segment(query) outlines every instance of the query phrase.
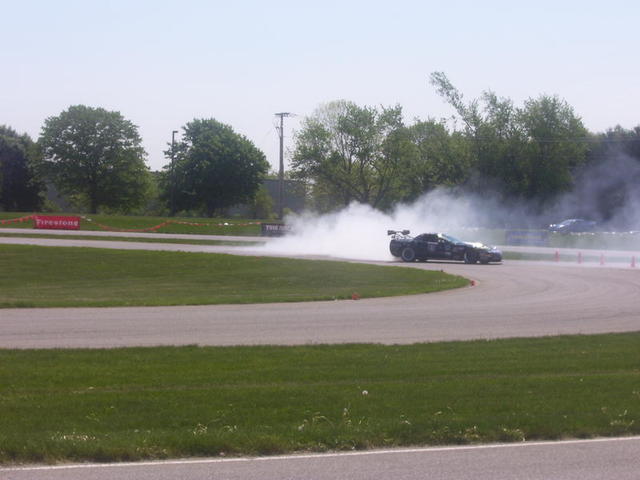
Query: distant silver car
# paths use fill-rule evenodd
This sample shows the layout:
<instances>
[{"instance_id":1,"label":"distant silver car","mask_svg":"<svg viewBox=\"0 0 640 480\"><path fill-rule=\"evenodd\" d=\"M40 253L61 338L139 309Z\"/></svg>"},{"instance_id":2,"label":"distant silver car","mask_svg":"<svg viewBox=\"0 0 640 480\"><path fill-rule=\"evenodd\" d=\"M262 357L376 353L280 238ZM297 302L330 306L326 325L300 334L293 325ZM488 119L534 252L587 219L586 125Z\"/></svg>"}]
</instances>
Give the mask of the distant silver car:
<instances>
[{"instance_id":1,"label":"distant silver car","mask_svg":"<svg viewBox=\"0 0 640 480\"><path fill-rule=\"evenodd\" d=\"M597 223L595 221L591 221L582 219L567 219L558 224L553 224L549 225L548 230L552 232L565 233L576 233L593 232L596 228Z\"/></svg>"}]
</instances>

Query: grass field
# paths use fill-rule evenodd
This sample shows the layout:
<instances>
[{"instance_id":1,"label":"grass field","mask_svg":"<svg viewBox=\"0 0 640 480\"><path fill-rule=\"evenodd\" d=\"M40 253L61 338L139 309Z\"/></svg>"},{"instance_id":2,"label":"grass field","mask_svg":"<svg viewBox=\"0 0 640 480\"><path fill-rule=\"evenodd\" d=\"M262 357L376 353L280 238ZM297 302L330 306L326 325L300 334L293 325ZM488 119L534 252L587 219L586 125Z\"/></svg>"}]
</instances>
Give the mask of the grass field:
<instances>
[{"instance_id":1,"label":"grass field","mask_svg":"<svg viewBox=\"0 0 640 480\"><path fill-rule=\"evenodd\" d=\"M171 223L162 227L157 231L161 233L181 233L219 235L238 235L259 236L261 231L260 220L232 219L204 218L179 218L139 216L84 214L80 224L80 230L108 231L127 230L142 230L156 226L168 221L179 222L183 223ZM32 213L0 212L0 220L14 219L24 216L32 215ZM22 223L5 224L3 227L33 229L33 222L30 220ZM77 215L71 213L59 215ZM58 215L54 213L49 215Z\"/></svg>"},{"instance_id":2,"label":"grass field","mask_svg":"<svg viewBox=\"0 0 640 480\"><path fill-rule=\"evenodd\" d=\"M439 272L392 266L388 267L342 262L301 260L278 258L201 253L167 252L29 246L19 245L0 245L0 307L132 306L279 302L348 299L357 293L361 298L426 293L465 286L470 282L464 278Z\"/></svg>"},{"instance_id":3,"label":"grass field","mask_svg":"<svg viewBox=\"0 0 640 480\"><path fill-rule=\"evenodd\" d=\"M556 262L554 261L576 263L578 262L578 258L577 254L559 254L557 260L555 254L532 253L503 251L503 258L506 260L544 261L549 262ZM621 264L624 263L629 264L630 260L630 257L615 256L607 256L602 260L607 264L617 263ZM601 253L590 255L586 252L580 258L582 263L587 263L598 264L601 260Z\"/></svg>"},{"instance_id":4,"label":"grass field","mask_svg":"<svg viewBox=\"0 0 640 480\"><path fill-rule=\"evenodd\" d=\"M277 347L195 347L80 350L0 351L0 462L113 461L208 455L271 454L296 451L346 450L390 446L455 444L640 434L640 333L614 335L580 336L392 346L360 345Z\"/></svg>"}]
</instances>

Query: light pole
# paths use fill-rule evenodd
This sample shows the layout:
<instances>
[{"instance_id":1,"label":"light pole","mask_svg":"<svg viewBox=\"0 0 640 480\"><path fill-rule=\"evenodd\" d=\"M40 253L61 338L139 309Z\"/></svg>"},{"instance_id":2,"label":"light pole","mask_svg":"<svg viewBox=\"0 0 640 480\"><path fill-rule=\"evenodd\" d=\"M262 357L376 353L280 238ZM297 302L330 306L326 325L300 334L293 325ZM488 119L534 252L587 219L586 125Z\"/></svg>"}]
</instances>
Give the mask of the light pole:
<instances>
[{"instance_id":1,"label":"light pole","mask_svg":"<svg viewBox=\"0 0 640 480\"><path fill-rule=\"evenodd\" d=\"M171 181L170 204L170 216L175 216L175 189L176 185L175 172L175 135L179 131L172 131L171 152Z\"/></svg>"},{"instance_id":2,"label":"light pole","mask_svg":"<svg viewBox=\"0 0 640 480\"><path fill-rule=\"evenodd\" d=\"M283 145L283 141L284 133L283 135L284 118L289 116L292 114L288 112L283 112L279 113L276 113L275 116L280 117L280 125L278 129L279 135L279 179L278 202L278 216L280 220L283 220L284 196L284 164Z\"/></svg>"}]
</instances>

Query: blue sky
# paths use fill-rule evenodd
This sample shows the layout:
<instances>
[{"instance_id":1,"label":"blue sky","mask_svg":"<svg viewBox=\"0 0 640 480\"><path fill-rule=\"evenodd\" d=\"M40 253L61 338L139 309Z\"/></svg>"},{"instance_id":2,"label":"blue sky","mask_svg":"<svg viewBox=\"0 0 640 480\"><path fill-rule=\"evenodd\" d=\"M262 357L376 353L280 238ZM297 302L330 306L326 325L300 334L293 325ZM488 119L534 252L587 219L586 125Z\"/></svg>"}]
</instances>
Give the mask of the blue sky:
<instances>
[{"instance_id":1,"label":"blue sky","mask_svg":"<svg viewBox=\"0 0 640 480\"><path fill-rule=\"evenodd\" d=\"M152 1L0 0L0 122L37 138L45 119L79 103L119 111L140 128L151 169L157 170L167 163L162 153L175 131L194 118L216 118L250 139L277 166L278 144L274 113L284 111L299 115L285 120L286 146L292 147L291 134L320 104L342 98L363 105L402 105L408 124L415 118L445 118L453 113L428 84L429 73L442 70L469 101L489 89L519 105L527 98L553 93L567 100L591 131L601 131L619 124L628 129L640 124L639 1L543 1L520 3L513 1L320 1Z\"/></svg>"}]
</instances>

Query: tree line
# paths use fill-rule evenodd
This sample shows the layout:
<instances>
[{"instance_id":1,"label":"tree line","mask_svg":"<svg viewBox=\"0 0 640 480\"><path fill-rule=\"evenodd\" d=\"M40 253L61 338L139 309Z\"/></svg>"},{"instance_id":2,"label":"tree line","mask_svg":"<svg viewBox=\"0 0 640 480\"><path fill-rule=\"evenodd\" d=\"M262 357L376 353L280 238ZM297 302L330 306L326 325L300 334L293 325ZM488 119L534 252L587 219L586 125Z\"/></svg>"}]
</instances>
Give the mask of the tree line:
<instances>
[{"instance_id":1,"label":"tree line","mask_svg":"<svg viewBox=\"0 0 640 480\"><path fill-rule=\"evenodd\" d=\"M55 116L46 119L37 143L25 135L20 135L8 127L0 127L0 208L9 211L37 211L45 207L43 192L48 181L75 206L93 213L100 211L126 213L138 211L151 202L157 203L156 213L197 212L211 216L231 206L252 201L258 192L262 178L269 171L265 156L251 141L214 119L195 119L184 126L182 139L165 152L170 161L161 172L151 172L144 161L146 156L137 127L119 113L77 104Z\"/></svg>"},{"instance_id":2,"label":"tree line","mask_svg":"<svg viewBox=\"0 0 640 480\"><path fill-rule=\"evenodd\" d=\"M384 210L403 202L411 202L434 189L444 187L454 192L492 194L507 204L517 203L528 206L530 213L539 214L568 192L599 166L617 172L608 182L592 186L589 194L596 196L595 212L581 212L605 220L612 217L638 185L640 169L640 126L630 130L617 126L602 133L589 132L568 102L556 96L544 95L526 100L522 106L516 106L511 99L501 97L490 91L468 102L442 72L434 72L430 77L430 83L455 112L449 120L419 119L408 125L404 122L401 106L363 107L347 101L331 102L320 107L303 121L301 131L297 133L292 160L293 175L310 183L313 205L319 210L332 210L356 201ZM630 169L618 167L634 163L635 184L625 177Z\"/></svg>"},{"instance_id":3,"label":"tree line","mask_svg":"<svg viewBox=\"0 0 640 480\"><path fill-rule=\"evenodd\" d=\"M400 106L361 106L343 99L322 105L304 120L295 134L288 177L305 182L310 208L323 212L339 209L355 201L386 211L401 202L410 202L437 188L480 193L492 192L507 202L525 202L533 211L542 211L581 182L588 168L617 169L616 165L640 165L640 126L627 130L617 125L603 133L589 132L571 106L558 96L542 95L527 100L520 106L490 91L469 102L441 71L430 75L430 83L455 114L449 119L418 119L407 125ZM155 201L156 208L168 213L195 212L210 216L222 213L227 207L265 197L259 186L269 169L265 156L250 140L214 119L195 119L182 127L181 139L165 151L168 162L161 172L150 172L144 161L146 156L137 127L118 112L78 105L46 120L37 142L6 127L0 127L0 209L30 211L44 208L43 191L50 182L77 206L90 211L134 212ZM614 180L594 191L599 218L611 217L624 203L634 185L626 179Z\"/></svg>"}]
</instances>

